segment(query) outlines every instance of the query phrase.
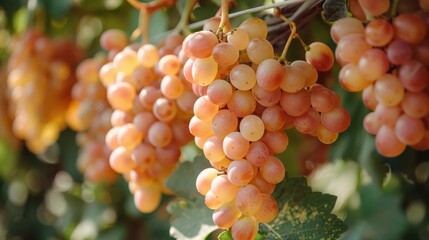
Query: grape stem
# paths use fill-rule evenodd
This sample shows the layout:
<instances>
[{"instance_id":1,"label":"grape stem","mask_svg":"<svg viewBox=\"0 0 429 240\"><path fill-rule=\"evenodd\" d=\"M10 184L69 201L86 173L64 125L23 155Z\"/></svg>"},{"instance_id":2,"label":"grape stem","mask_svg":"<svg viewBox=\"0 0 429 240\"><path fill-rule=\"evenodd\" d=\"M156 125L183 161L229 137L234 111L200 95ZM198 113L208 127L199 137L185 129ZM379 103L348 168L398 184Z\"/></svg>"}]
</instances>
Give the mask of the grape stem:
<instances>
[{"instance_id":1,"label":"grape stem","mask_svg":"<svg viewBox=\"0 0 429 240\"><path fill-rule=\"evenodd\" d=\"M283 20L288 23L291 29L291 33L286 43L282 53L279 59L281 61L286 60L286 57L287 51L290 45L293 38L295 38L296 34L296 26L295 22L289 19L283 15L281 14L276 14L277 16ZM278 9L277 13L279 13L281 11ZM299 38L300 40L300 37Z\"/></svg>"},{"instance_id":2,"label":"grape stem","mask_svg":"<svg viewBox=\"0 0 429 240\"><path fill-rule=\"evenodd\" d=\"M393 0L391 5L390 14L391 17L395 16L397 13L397 7L400 0Z\"/></svg>"},{"instance_id":3,"label":"grape stem","mask_svg":"<svg viewBox=\"0 0 429 240\"><path fill-rule=\"evenodd\" d=\"M306 44L305 43L301 37L297 32L295 35L295 39L296 38L299 40L305 51L309 51L310 50L310 46L309 46Z\"/></svg>"},{"instance_id":4,"label":"grape stem","mask_svg":"<svg viewBox=\"0 0 429 240\"><path fill-rule=\"evenodd\" d=\"M184 35L188 35L192 32L191 31L188 26L189 20L189 18L194 7L197 2L197 0L186 0L186 2L183 10L183 14L182 14L178 24L176 26L173 31L173 32L178 33L183 33Z\"/></svg>"},{"instance_id":5,"label":"grape stem","mask_svg":"<svg viewBox=\"0 0 429 240\"><path fill-rule=\"evenodd\" d=\"M159 9L160 8L170 6L174 4L176 0L157 0L147 3L143 3L136 0L127 0L129 4L140 11L139 18L139 27L133 32L132 37L136 37L141 34L142 38L141 44L149 43L148 42L149 20L152 13Z\"/></svg>"},{"instance_id":6,"label":"grape stem","mask_svg":"<svg viewBox=\"0 0 429 240\"><path fill-rule=\"evenodd\" d=\"M236 12L229 14L230 19L244 15L262 11L269 9L280 7L284 7L291 6L295 4L301 4L306 5L304 4L316 1L320 1L318 0L289 0L287 1L277 2L273 4L269 4L257 7L247 9L242 11ZM201 28L207 20L206 18L206 20L202 20L188 25L187 27L192 30L195 29ZM158 35L153 38L157 39L162 39L172 31L168 31L166 32ZM294 19L299 14L295 14L289 19ZM127 0L130 1L134 1L132 0Z\"/></svg>"},{"instance_id":7,"label":"grape stem","mask_svg":"<svg viewBox=\"0 0 429 240\"><path fill-rule=\"evenodd\" d=\"M223 32L229 32L230 30L229 9L228 10L229 0L221 0L221 19L218 30L216 33L222 35Z\"/></svg>"}]
</instances>

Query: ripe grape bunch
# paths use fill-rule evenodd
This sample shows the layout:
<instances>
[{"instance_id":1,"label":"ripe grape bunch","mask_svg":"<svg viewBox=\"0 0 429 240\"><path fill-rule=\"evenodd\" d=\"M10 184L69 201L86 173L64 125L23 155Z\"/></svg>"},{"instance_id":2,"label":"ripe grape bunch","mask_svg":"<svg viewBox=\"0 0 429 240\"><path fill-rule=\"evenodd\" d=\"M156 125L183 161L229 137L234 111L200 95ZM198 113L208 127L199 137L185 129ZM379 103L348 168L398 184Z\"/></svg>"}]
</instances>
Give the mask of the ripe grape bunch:
<instances>
[{"instance_id":1,"label":"ripe grape bunch","mask_svg":"<svg viewBox=\"0 0 429 240\"><path fill-rule=\"evenodd\" d=\"M360 20L350 17L341 19L335 22L331 29L331 36L337 44L336 53L336 59L342 66L339 76L340 84L347 90L353 92L362 92L363 103L372 111L365 116L363 124L366 131L375 136L376 148L380 154L389 157L399 156L408 146L418 150L429 150L429 144L429 39L428 29L429 25L429 12L409 13L402 13L396 16L386 17L390 5L388 0L376 1L361 0L362 9L375 17L364 25Z\"/></svg>"},{"instance_id":2,"label":"ripe grape bunch","mask_svg":"<svg viewBox=\"0 0 429 240\"><path fill-rule=\"evenodd\" d=\"M265 22L258 18L247 19L237 27L228 32L213 33L218 29L219 22L214 18L207 22L203 30L187 36L182 45L184 52L189 58L182 69L186 79L193 84L194 92L198 97L193 108L194 115L189 124L189 129L194 137L196 145L202 150L212 167L203 170L197 177L196 184L198 192L204 196L206 206L213 210L213 222L222 229L231 228L233 239L254 239L258 231L258 224L271 222L278 215L278 206L276 200L271 196L276 185L285 178L285 168L281 160L274 155L286 150L289 140L285 130L294 127L300 132L317 137L322 142L328 144L336 140L339 133L345 131L350 123L350 117L347 111L341 106L339 97L332 91L317 83L318 71L328 71L334 63L334 54L325 44L318 42L312 43L306 53L306 61L298 60L286 65L284 60L276 58L272 45L266 38L268 31Z\"/></svg>"},{"instance_id":3,"label":"ripe grape bunch","mask_svg":"<svg viewBox=\"0 0 429 240\"><path fill-rule=\"evenodd\" d=\"M110 166L117 172L123 174L129 185L130 190L134 195L134 203L140 211L145 213L154 211L160 203L162 193L171 194L171 190L164 186L164 182L170 175L178 163L181 153L181 147L193 139L188 129L188 123L192 113L192 107L196 99L190 84L181 76L182 65L187 60L181 50L181 44L184 38L179 35L171 35L166 38L163 45L159 48L151 44L129 44L126 35L119 30L112 29L104 32L101 38L101 46L109 51L110 61L103 65L99 72L100 79L107 89L107 100L114 110L111 116L111 129L107 132L105 140L107 145L112 151L109 160Z\"/></svg>"},{"instance_id":4,"label":"ripe grape bunch","mask_svg":"<svg viewBox=\"0 0 429 240\"><path fill-rule=\"evenodd\" d=\"M105 136L111 127L110 120L113 111L108 102L107 103L106 90L99 78L99 72L101 67L108 59L102 55L97 55L93 58L86 59L79 63L76 69L76 76L77 80L72 89L72 101L66 115L67 125L72 129L77 132L76 140L80 148L77 160L77 166L80 172L89 180L94 183L101 183L99 182L111 183L117 180L118 174L109 166L109 158L111 151L105 144Z\"/></svg>"},{"instance_id":5,"label":"ripe grape bunch","mask_svg":"<svg viewBox=\"0 0 429 240\"><path fill-rule=\"evenodd\" d=\"M65 113L70 103L71 96L71 88L75 81L74 71L83 54L81 50L77 47L75 43L69 40L62 40L52 39L35 30L29 29L23 36L15 41L11 47L11 55L8 61L8 76L7 83L11 114L13 121L13 132L19 138L24 140L29 150L37 154L43 153L51 145L56 142L61 131L66 127L65 118Z\"/></svg>"}]
</instances>

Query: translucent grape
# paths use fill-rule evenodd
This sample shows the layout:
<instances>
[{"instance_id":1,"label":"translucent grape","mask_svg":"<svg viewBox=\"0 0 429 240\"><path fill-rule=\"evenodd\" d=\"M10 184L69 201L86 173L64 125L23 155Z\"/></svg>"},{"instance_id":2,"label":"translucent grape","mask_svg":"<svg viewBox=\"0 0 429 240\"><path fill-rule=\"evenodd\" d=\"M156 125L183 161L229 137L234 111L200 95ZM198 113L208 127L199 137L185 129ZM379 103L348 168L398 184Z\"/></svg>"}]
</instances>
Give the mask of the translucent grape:
<instances>
[{"instance_id":1,"label":"translucent grape","mask_svg":"<svg viewBox=\"0 0 429 240\"><path fill-rule=\"evenodd\" d=\"M194 61L192 68L192 78L194 82L202 86L206 86L210 84L216 78L218 67L218 65L212 57L207 57L209 58L205 58L201 59L199 58Z\"/></svg>"},{"instance_id":2,"label":"translucent grape","mask_svg":"<svg viewBox=\"0 0 429 240\"><path fill-rule=\"evenodd\" d=\"M427 93L423 92L408 92L410 91L406 92L401 102L401 106L404 112L408 115L415 118L421 118L429 114L429 96Z\"/></svg>"},{"instance_id":3,"label":"translucent grape","mask_svg":"<svg viewBox=\"0 0 429 240\"><path fill-rule=\"evenodd\" d=\"M112 169L119 173L127 173L131 171L136 165L136 163L132 160L131 155L131 153L124 147L120 146L113 150L110 156L109 161L110 165Z\"/></svg>"},{"instance_id":4,"label":"translucent grape","mask_svg":"<svg viewBox=\"0 0 429 240\"><path fill-rule=\"evenodd\" d=\"M276 154L281 153L285 151L288 145L289 141L288 137L285 132L284 132L280 130L278 131L272 132L266 131L261 139L261 143L262 141L268 148L270 152L271 153Z\"/></svg>"},{"instance_id":5,"label":"translucent grape","mask_svg":"<svg viewBox=\"0 0 429 240\"><path fill-rule=\"evenodd\" d=\"M251 142L250 144L248 152L246 155L245 159L254 166L259 167L263 165L267 160L269 156L269 150L267 146L262 142L261 141Z\"/></svg>"},{"instance_id":6,"label":"translucent grape","mask_svg":"<svg viewBox=\"0 0 429 240\"><path fill-rule=\"evenodd\" d=\"M247 45L246 50L246 51L249 58L253 63L258 64L267 59L271 59L274 58L274 51L273 47L269 41L265 39L258 38L254 38L249 41L248 47Z\"/></svg>"},{"instance_id":7,"label":"translucent grape","mask_svg":"<svg viewBox=\"0 0 429 240\"><path fill-rule=\"evenodd\" d=\"M425 89L429 84L429 72L427 68L420 62L415 60L411 60L403 65L399 68L399 77L402 83L405 88L406 89L410 91L421 91Z\"/></svg>"},{"instance_id":8,"label":"translucent grape","mask_svg":"<svg viewBox=\"0 0 429 240\"><path fill-rule=\"evenodd\" d=\"M397 76L390 74L385 74L378 79L375 84L374 90L377 100L389 106L394 106L398 104L402 101L404 94L404 89L403 85L401 81Z\"/></svg>"},{"instance_id":9,"label":"translucent grape","mask_svg":"<svg viewBox=\"0 0 429 240\"><path fill-rule=\"evenodd\" d=\"M367 51L362 55L358 63L358 66L360 71L364 77L364 79L366 79L370 81L373 81L377 79L384 74L389 70L390 64L385 52L384 51L380 49L375 48Z\"/></svg>"},{"instance_id":10,"label":"translucent grape","mask_svg":"<svg viewBox=\"0 0 429 240\"><path fill-rule=\"evenodd\" d=\"M235 221L231 228L231 234L233 238L233 239L250 240L254 240L258 232L258 224L254 218L250 216L245 216Z\"/></svg>"},{"instance_id":11,"label":"translucent grape","mask_svg":"<svg viewBox=\"0 0 429 240\"><path fill-rule=\"evenodd\" d=\"M231 182L227 176L228 175L221 175L217 176L212 180L211 189L214 195L218 197L221 201L226 202L230 201L234 199L239 188Z\"/></svg>"},{"instance_id":12,"label":"translucent grape","mask_svg":"<svg viewBox=\"0 0 429 240\"><path fill-rule=\"evenodd\" d=\"M417 118L413 118L407 115L408 114L403 114L398 118L395 127L394 125L396 135L399 140L400 141L408 145L411 145L419 143L424 136L425 132L425 127L422 120Z\"/></svg>"},{"instance_id":13,"label":"translucent grape","mask_svg":"<svg viewBox=\"0 0 429 240\"><path fill-rule=\"evenodd\" d=\"M280 106L277 105L272 107L267 107L263 112L261 118L264 124L266 130L272 132L281 130L285 124L288 116L285 112Z\"/></svg>"},{"instance_id":14,"label":"translucent grape","mask_svg":"<svg viewBox=\"0 0 429 240\"><path fill-rule=\"evenodd\" d=\"M332 51L325 43L319 42L314 42L309 45L310 49L306 51L305 55L306 61L313 65L318 71L327 71L331 69L334 63L334 55Z\"/></svg>"},{"instance_id":15,"label":"translucent grape","mask_svg":"<svg viewBox=\"0 0 429 240\"><path fill-rule=\"evenodd\" d=\"M172 120L176 117L177 111L177 107L174 101L173 100L161 97L156 100L153 105L153 113L155 117L159 120L164 122L168 122Z\"/></svg>"},{"instance_id":16,"label":"translucent grape","mask_svg":"<svg viewBox=\"0 0 429 240\"><path fill-rule=\"evenodd\" d=\"M240 159L244 158L247 153L249 149L249 144L250 144L248 140L246 140L240 132L232 132L225 136L225 137L223 141L223 149L226 156L231 159Z\"/></svg>"},{"instance_id":17,"label":"translucent grape","mask_svg":"<svg viewBox=\"0 0 429 240\"><path fill-rule=\"evenodd\" d=\"M280 88L284 91L290 93L297 92L299 91L305 86L306 80L304 76L300 71L299 68L290 65L286 65L282 67L284 72L283 77L283 79L280 85Z\"/></svg>"},{"instance_id":18,"label":"translucent grape","mask_svg":"<svg viewBox=\"0 0 429 240\"><path fill-rule=\"evenodd\" d=\"M341 39L341 38L345 36L350 34L357 33L363 34L365 32L365 28L360 20L352 17L345 17L347 18L342 18L334 22L335 23L331 26L330 35L331 33L331 37L337 44Z\"/></svg>"},{"instance_id":19,"label":"translucent grape","mask_svg":"<svg viewBox=\"0 0 429 240\"><path fill-rule=\"evenodd\" d=\"M232 132L233 132L237 129L238 125L238 119L237 117L234 113L227 109L222 109L215 115L213 119L211 124L211 128L214 134L215 135L221 139L222 139L227 135Z\"/></svg>"},{"instance_id":20,"label":"translucent grape","mask_svg":"<svg viewBox=\"0 0 429 240\"><path fill-rule=\"evenodd\" d=\"M382 15L383 13L387 12L390 6L390 1L388 0L379 0L375 1L369 0L359 0L359 2L363 8L371 14L371 15L376 16Z\"/></svg>"},{"instance_id":21,"label":"translucent grape","mask_svg":"<svg viewBox=\"0 0 429 240\"><path fill-rule=\"evenodd\" d=\"M399 155L405 150L406 146L406 144L402 143L397 137L395 133L395 130L385 125L382 125L378 131L376 135L375 142L378 152L384 156L389 157L395 157Z\"/></svg>"},{"instance_id":22,"label":"translucent grape","mask_svg":"<svg viewBox=\"0 0 429 240\"><path fill-rule=\"evenodd\" d=\"M260 208L262 203L262 200L261 193L258 188L251 184L247 184L247 185L240 187L237 192L235 198L235 202L237 207L240 211L243 214L248 215L252 215L256 213Z\"/></svg>"},{"instance_id":23,"label":"translucent grape","mask_svg":"<svg viewBox=\"0 0 429 240\"><path fill-rule=\"evenodd\" d=\"M229 66L233 64L238 61L239 55L239 49L234 45L229 43L223 42L218 44L213 48L213 50L212 55L214 60L221 66Z\"/></svg>"},{"instance_id":24,"label":"translucent grape","mask_svg":"<svg viewBox=\"0 0 429 240\"><path fill-rule=\"evenodd\" d=\"M244 50L247 46L249 41L249 37L248 32L240 28L235 28L237 29L233 29L227 36L227 39L228 43L229 43L236 46L238 49L239 50Z\"/></svg>"},{"instance_id":25,"label":"translucent grape","mask_svg":"<svg viewBox=\"0 0 429 240\"><path fill-rule=\"evenodd\" d=\"M417 44L422 41L426 34L427 29L423 20L417 15L410 13L403 13L393 19L393 25L395 29L395 38L400 39L411 44Z\"/></svg>"},{"instance_id":26,"label":"translucent grape","mask_svg":"<svg viewBox=\"0 0 429 240\"><path fill-rule=\"evenodd\" d=\"M137 145L131 153L131 157L132 159L136 164L140 170L145 170L157 160L156 155L155 148L149 144L147 143L142 143L138 145Z\"/></svg>"},{"instance_id":27,"label":"translucent grape","mask_svg":"<svg viewBox=\"0 0 429 240\"><path fill-rule=\"evenodd\" d=\"M265 90L257 84L252 88L251 92L254 98L259 104L265 107L272 107L276 105L280 101L282 90L279 88L273 91L267 91Z\"/></svg>"},{"instance_id":28,"label":"translucent grape","mask_svg":"<svg viewBox=\"0 0 429 240\"><path fill-rule=\"evenodd\" d=\"M204 120L206 121L201 120L195 116L193 116L190 121L189 124L189 129L192 135L194 135L194 136L206 139L214 134L213 133L211 126L213 121L209 120Z\"/></svg>"},{"instance_id":29,"label":"translucent grape","mask_svg":"<svg viewBox=\"0 0 429 240\"><path fill-rule=\"evenodd\" d=\"M218 44L218 40L216 36L213 32L207 31L200 31L193 34L187 36L184 42L183 47L185 49L185 53L189 53L188 57L202 58L207 58L211 56L212 54L213 48ZM187 44L184 44L186 40Z\"/></svg>"},{"instance_id":30,"label":"translucent grape","mask_svg":"<svg viewBox=\"0 0 429 240\"><path fill-rule=\"evenodd\" d=\"M194 106L194 113L199 119L203 120L207 120L211 119L215 116L219 109L219 106L211 102L207 95L203 95L205 96L200 97L195 101Z\"/></svg>"},{"instance_id":31,"label":"translucent grape","mask_svg":"<svg viewBox=\"0 0 429 240\"><path fill-rule=\"evenodd\" d=\"M277 60L273 59L266 59L259 64L256 72L256 76L257 84L262 88L267 91L273 91L280 87L281 84L283 80L283 76L284 74L282 66Z\"/></svg>"},{"instance_id":32,"label":"translucent grape","mask_svg":"<svg viewBox=\"0 0 429 240\"><path fill-rule=\"evenodd\" d=\"M345 36L338 42L337 49L340 58L344 61L348 63L358 63L359 60L363 54L364 53L372 48L370 44L367 42L364 34L351 34L346 36Z\"/></svg>"},{"instance_id":33,"label":"translucent grape","mask_svg":"<svg viewBox=\"0 0 429 240\"><path fill-rule=\"evenodd\" d=\"M231 97L227 104L229 110L236 114L237 117L244 117L248 115L252 114L256 107L256 102L254 97L253 96L251 91L243 91L237 90L233 92Z\"/></svg>"},{"instance_id":34,"label":"translucent grape","mask_svg":"<svg viewBox=\"0 0 429 240\"><path fill-rule=\"evenodd\" d=\"M283 108L286 113L292 116L299 116L303 114L309 110L311 106L311 98L310 91L304 89L300 91L295 93L287 93L283 92L281 96L280 103L281 107Z\"/></svg>"},{"instance_id":35,"label":"translucent grape","mask_svg":"<svg viewBox=\"0 0 429 240\"><path fill-rule=\"evenodd\" d=\"M318 73L315 67L305 61L300 60L296 60L291 63L291 66L298 69L304 75L305 79L305 87L309 87L316 83L318 78Z\"/></svg>"},{"instance_id":36,"label":"translucent grape","mask_svg":"<svg viewBox=\"0 0 429 240\"><path fill-rule=\"evenodd\" d=\"M265 128L264 123L261 118L255 115L247 115L240 121L239 128L240 132L245 139L252 142L257 141L263 136Z\"/></svg>"},{"instance_id":37,"label":"translucent grape","mask_svg":"<svg viewBox=\"0 0 429 240\"><path fill-rule=\"evenodd\" d=\"M151 44L144 44L138 49L137 53L137 57L138 59L144 67L150 68L154 67L157 62L159 61L160 57L158 53L158 48L155 46Z\"/></svg>"},{"instance_id":38,"label":"translucent grape","mask_svg":"<svg viewBox=\"0 0 429 240\"><path fill-rule=\"evenodd\" d=\"M133 104L134 99L136 96L136 91L134 87L130 84L125 82L119 82L109 86L107 94L107 99L108 101L114 109L117 109L126 111L131 109Z\"/></svg>"},{"instance_id":39,"label":"translucent grape","mask_svg":"<svg viewBox=\"0 0 429 240\"><path fill-rule=\"evenodd\" d=\"M134 194L134 201L136 208L143 213L147 213L152 212L157 208L161 201L161 192L159 188L155 185L149 185L151 186L142 187L137 190Z\"/></svg>"},{"instance_id":40,"label":"translucent grape","mask_svg":"<svg viewBox=\"0 0 429 240\"><path fill-rule=\"evenodd\" d=\"M297 130L302 133L306 134L310 134L316 131L320 123L320 116L319 112L315 111L314 109L310 108L307 112L302 115L298 116L294 118L294 125Z\"/></svg>"},{"instance_id":41,"label":"translucent grape","mask_svg":"<svg viewBox=\"0 0 429 240\"><path fill-rule=\"evenodd\" d=\"M120 145L128 149L133 149L140 143L143 138L143 134L136 128L134 124L130 123L124 125L119 127L119 132L118 130L117 138L119 145Z\"/></svg>"},{"instance_id":42,"label":"translucent grape","mask_svg":"<svg viewBox=\"0 0 429 240\"><path fill-rule=\"evenodd\" d=\"M259 38L261 39L265 39L268 33L268 29L266 24L262 19L258 18L248 18L239 25L239 29L246 31L249 37L249 39Z\"/></svg>"},{"instance_id":43,"label":"translucent grape","mask_svg":"<svg viewBox=\"0 0 429 240\"><path fill-rule=\"evenodd\" d=\"M327 88L321 85L316 84L311 88L310 93L311 93L310 100L311 105L313 109L319 112L326 112L330 110L335 106L336 102L336 98L335 93L330 90Z\"/></svg>"},{"instance_id":44,"label":"translucent grape","mask_svg":"<svg viewBox=\"0 0 429 240\"><path fill-rule=\"evenodd\" d=\"M217 162L222 161L225 157L225 155L223 151L223 140L216 136L210 136L205 142L203 146L203 152L207 159L212 162Z\"/></svg>"},{"instance_id":45,"label":"translucent grape","mask_svg":"<svg viewBox=\"0 0 429 240\"><path fill-rule=\"evenodd\" d=\"M274 220L276 217L278 213L278 205L275 199L271 196L267 194L261 194L262 202L261 207L253 216L256 220L258 222L264 223L268 223Z\"/></svg>"},{"instance_id":46,"label":"translucent grape","mask_svg":"<svg viewBox=\"0 0 429 240\"><path fill-rule=\"evenodd\" d=\"M257 80L256 79L256 74L254 70L249 66L245 64L239 64L232 69L230 73L230 80L232 85L239 90L243 90L244 91L252 89L255 85Z\"/></svg>"},{"instance_id":47,"label":"translucent grape","mask_svg":"<svg viewBox=\"0 0 429 240\"><path fill-rule=\"evenodd\" d=\"M230 163L227 169L227 175L230 182L236 186L243 186L247 184L253 179L254 173L254 169L252 165L246 160L240 159L242 160L235 160Z\"/></svg>"},{"instance_id":48,"label":"translucent grape","mask_svg":"<svg viewBox=\"0 0 429 240\"><path fill-rule=\"evenodd\" d=\"M387 125L391 127L394 127L396 123L402 112L402 110L400 106L399 105L395 106L387 106L381 103L379 104L378 104L374 112L375 112L376 116L378 119L382 124Z\"/></svg>"},{"instance_id":49,"label":"translucent grape","mask_svg":"<svg viewBox=\"0 0 429 240\"><path fill-rule=\"evenodd\" d=\"M168 124L160 121L156 121L158 122L153 123L149 129L147 138L151 144L157 147L164 147L171 143L172 137L172 133L171 129Z\"/></svg>"},{"instance_id":50,"label":"translucent grape","mask_svg":"<svg viewBox=\"0 0 429 240\"><path fill-rule=\"evenodd\" d=\"M351 117L347 110L340 106L337 106L329 111L321 113L320 117L321 121L321 124L329 130L335 132L342 132L346 130L349 126L351 122Z\"/></svg>"},{"instance_id":51,"label":"translucent grape","mask_svg":"<svg viewBox=\"0 0 429 240\"><path fill-rule=\"evenodd\" d=\"M260 172L265 181L272 184L276 184L280 182L284 179L285 175L285 169L283 163L277 158L273 156L270 156L265 164L260 167Z\"/></svg>"},{"instance_id":52,"label":"translucent grape","mask_svg":"<svg viewBox=\"0 0 429 240\"><path fill-rule=\"evenodd\" d=\"M177 74L180 69L181 65L177 56L173 54L167 54L160 59L158 63L158 67L160 72L165 75L173 75Z\"/></svg>"},{"instance_id":53,"label":"translucent grape","mask_svg":"<svg viewBox=\"0 0 429 240\"><path fill-rule=\"evenodd\" d=\"M207 91L207 96L213 104L219 105L223 105L227 103L230 99L232 95L233 90L231 85L232 84L222 79L218 79L216 80L215 80L208 86ZM232 77L233 74L231 70L231 82L233 82ZM255 81L256 83L256 78Z\"/></svg>"},{"instance_id":54,"label":"translucent grape","mask_svg":"<svg viewBox=\"0 0 429 240\"><path fill-rule=\"evenodd\" d=\"M380 47L387 45L393 38L394 34L394 29L391 23L386 20L382 19L374 19L366 26L365 31L366 40L373 46Z\"/></svg>"},{"instance_id":55,"label":"translucent grape","mask_svg":"<svg viewBox=\"0 0 429 240\"><path fill-rule=\"evenodd\" d=\"M227 229L231 227L238 218L239 218L241 214L239 210L237 208L234 201L232 201L222 205L222 206L215 210L212 216L213 221L219 228L223 229Z\"/></svg>"},{"instance_id":56,"label":"translucent grape","mask_svg":"<svg viewBox=\"0 0 429 240\"><path fill-rule=\"evenodd\" d=\"M413 51L413 50L410 44L401 40L397 39L394 39L388 46L386 50L387 57L389 61L393 64L398 65L402 65L406 63L412 59Z\"/></svg>"}]
</instances>

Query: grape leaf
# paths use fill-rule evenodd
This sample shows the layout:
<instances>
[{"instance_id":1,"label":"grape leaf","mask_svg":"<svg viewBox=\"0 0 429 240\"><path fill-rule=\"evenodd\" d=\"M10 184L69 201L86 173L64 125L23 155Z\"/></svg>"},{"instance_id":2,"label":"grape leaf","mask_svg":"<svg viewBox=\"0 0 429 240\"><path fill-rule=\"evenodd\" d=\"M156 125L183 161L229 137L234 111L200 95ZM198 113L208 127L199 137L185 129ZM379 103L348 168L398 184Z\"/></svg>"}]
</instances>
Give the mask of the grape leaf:
<instances>
[{"instance_id":1,"label":"grape leaf","mask_svg":"<svg viewBox=\"0 0 429 240\"><path fill-rule=\"evenodd\" d=\"M212 210L208 209L205 205L203 197L198 197L191 200L189 199L178 199L168 204L167 210L172 216L170 220L171 226L170 231L170 235L175 238L179 240L199 240L204 239L212 232L218 228L214 223L212 219Z\"/></svg>"},{"instance_id":2,"label":"grape leaf","mask_svg":"<svg viewBox=\"0 0 429 240\"><path fill-rule=\"evenodd\" d=\"M347 17L348 13L347 4L347 0L326 0L323 5L324 12L323 10L322 14L324 19L329 22L333 22L341 18Z\"/></svg>"},{"instance_id":3,"label":"grape leaf","mask_svg":"<svg viewBox=\"0 0 429 240\"><path fill-rule=\"evenodd\" d=\"M387 192L383 191L375 184L371 184L362 187L359 192L360 193L361 205L357 213L351 212L350 219L355 218L356 222L352 223L353 227L342 236L342 239L354 240L363 239L372 239L376 240L391 239L400 239L404 232L407 226L407 220L401 205L402 201L398 192ZM357 214L356 217L352 215Z\"/></svg>"},{"instance_id":4,"label":"grape leaf","mask_svg":"<svg viewBox=\"0 0 429 240\"><path fill-rule=\"evenodd\" d=\"M233 240L232 236L230 231L223 231L220 235L219 233L218 240Z\"/></svg>"},{"instance_id":5,"label":"grape leaf","mask_svg":"<svg viewBox=\"0 0 429 240\"><path fill-rule=\"evenodd\" d=\"M312 191L307 185L305 177L296 177L285 180L276 190L274 197L278 200L279 206L279 214L277 218L269 224L261 226L261 232L266 232L266 239L279 239L283 240L292 239L304 239L308 240L315 239L338 239L341 234L347 229L346 225L331 212L335 204L336 198L335 196Z\"/></svg>"},{"instance_id":6,"label":"grape leaf","mask_svg":"<svg viewBox=\"0 0 429 240\"><path fill-rule=\"evenodd\" d=\"M202 170L206 168L211 167L208 160L203 156L199 155L194 158L193 161L187 161L181 162L175 172L167 179L166 184L167 187L175 192L175 195L187 198L192 197L200 196L196 189L195 184L196 179L198 175Z\"/></svg>"}]
</instances>

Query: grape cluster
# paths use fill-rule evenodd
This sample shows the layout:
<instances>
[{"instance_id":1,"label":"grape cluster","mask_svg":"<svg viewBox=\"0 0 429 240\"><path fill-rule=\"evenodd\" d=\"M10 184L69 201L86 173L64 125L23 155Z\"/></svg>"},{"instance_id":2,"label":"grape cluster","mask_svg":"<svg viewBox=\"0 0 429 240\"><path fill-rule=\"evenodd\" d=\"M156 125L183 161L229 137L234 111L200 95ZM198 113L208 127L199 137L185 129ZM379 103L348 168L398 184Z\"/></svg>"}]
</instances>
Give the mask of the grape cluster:
<instances>
[{"instance_id":1,"label":"grape cluster","mask_svg":"<svg viewBox=\"0 0 429 240\"><path fill-rule=\"evenodd\" d=\"M96 56L96 57L83 60L76 68L76 76L77 80L72 89L72 101L66 115L67 125L77 132L76 139L79 146L79 154L77 160L77 164L78 168L85 178L95 183L104 182L110 183L116 181L118 174L109 166L109 158L111 151L105 144L105 137L111 126L109 121L113 111L108 102L107 103L106 89L99 79L99 72L102 66L107 60L105 56Z\"/></svg>"},{"instance_id":2,"label":"grape cluster","mask_svg":"<svg viewBox=\"0 0 429 240\"><path fill-rule=\"evenodd\" d=\"M241 23L238 27L226 33L216 34L210 31L218 28L215 20L209 21L204 30L188 35L182 44L184 52L189 58L184 66L183 73L186 79L193 84L194 92L198 97L193 108L194 115L189 124L189 129L197 144L213 167L204 170L197 176L196 185L198 192L204 196L207 207L214 210L213 220L217 226L223 229L231 228L233 239L254 239L258 229L258 223L268 223L277 216L278 208L276 201L271 195L277 183L281 182L285 176L285 168L281 160L274 155L286 150L289 140L284 130L295 127L299 132L315 136L325 143L333 143L337 138L339 133L346 130L350 123L350 117L347 111L341 106L339 97L332 91L317 83L318 71L328 71L334 63L334 54L325 44L318 42L312 43L306 53L306 61L298 60L288 64L276 58L272 45L266 38L268 31L265 22L258 18L250 18Z\"/></svg>"},{"instance_id":3,"label":"grape cluster","mask_svg":"<svg viewBox=\"0 0 429 240\"><path fill-rule=\"evenodd\" d=\"M28 30L22 37L14 42L11 47L12 52L8 62L8 77L7 82L8 92L10 99L10 105L11 115L13 119L13 132L19 138L25 140L27 146L33 153L42 153L58 139L61 130L66 127L65 118L65 113L70 103L71 97L71 88L75 81L74 71L79 61L83 57L83 53L71 40L62 40L52 39L34 30Z\"/></svg>"},{"instance_id":4,"label":"grape cluster","mask_svg":"<svg viewBox=\"0 0 429 240\"><path fill-rule=\"evenodd\" d=\"M402 13L390 19L379 16L389 10L389 0L381 1L361 1L363 9L376 17L364 25L360 20L351 17L341 19L335 22L331 29L331 35L337 46L335 54L337 60L342 66L339 76L339 82L347 90L353 92L362 92L362 101L371 111L365 118L363 124L366 131L375 136L376 146L379 153L388 157L398 156L404 151L407 145L419 150L429 150L429 53L429 36L428 31L429 17L428 13Z\"/></svg>"},{"instance_id":5,"label":"grape cluster","mask_svg":"<svg viewBox=\"0 0 429 240\"><path fill-rule=\"evenodd\" d=\"M156 209L160 202L162 193L168 194L172 191L165 187L164 182L176 167L181 154L181 147L191 141L192 137L188 129L188 123L192 113L192 107L196 99L190 84L185 81L181 75L182 64L187 60L181 50L183 39L180 35L169 35L160 48L151 44L137 45L128 45L126 35L118 30L108 30L101 36L101 44L109 53L111 61L103 65L99 73L101 81L107 88L107 100L114 110L111 116L111 128L107 133L105 140L108 147L112 150L109 160L110 165L115 171L124 175L129 184L130 191L134 194L134 203L141 212L150 212Z\"/></svg>"}]
</instances>

